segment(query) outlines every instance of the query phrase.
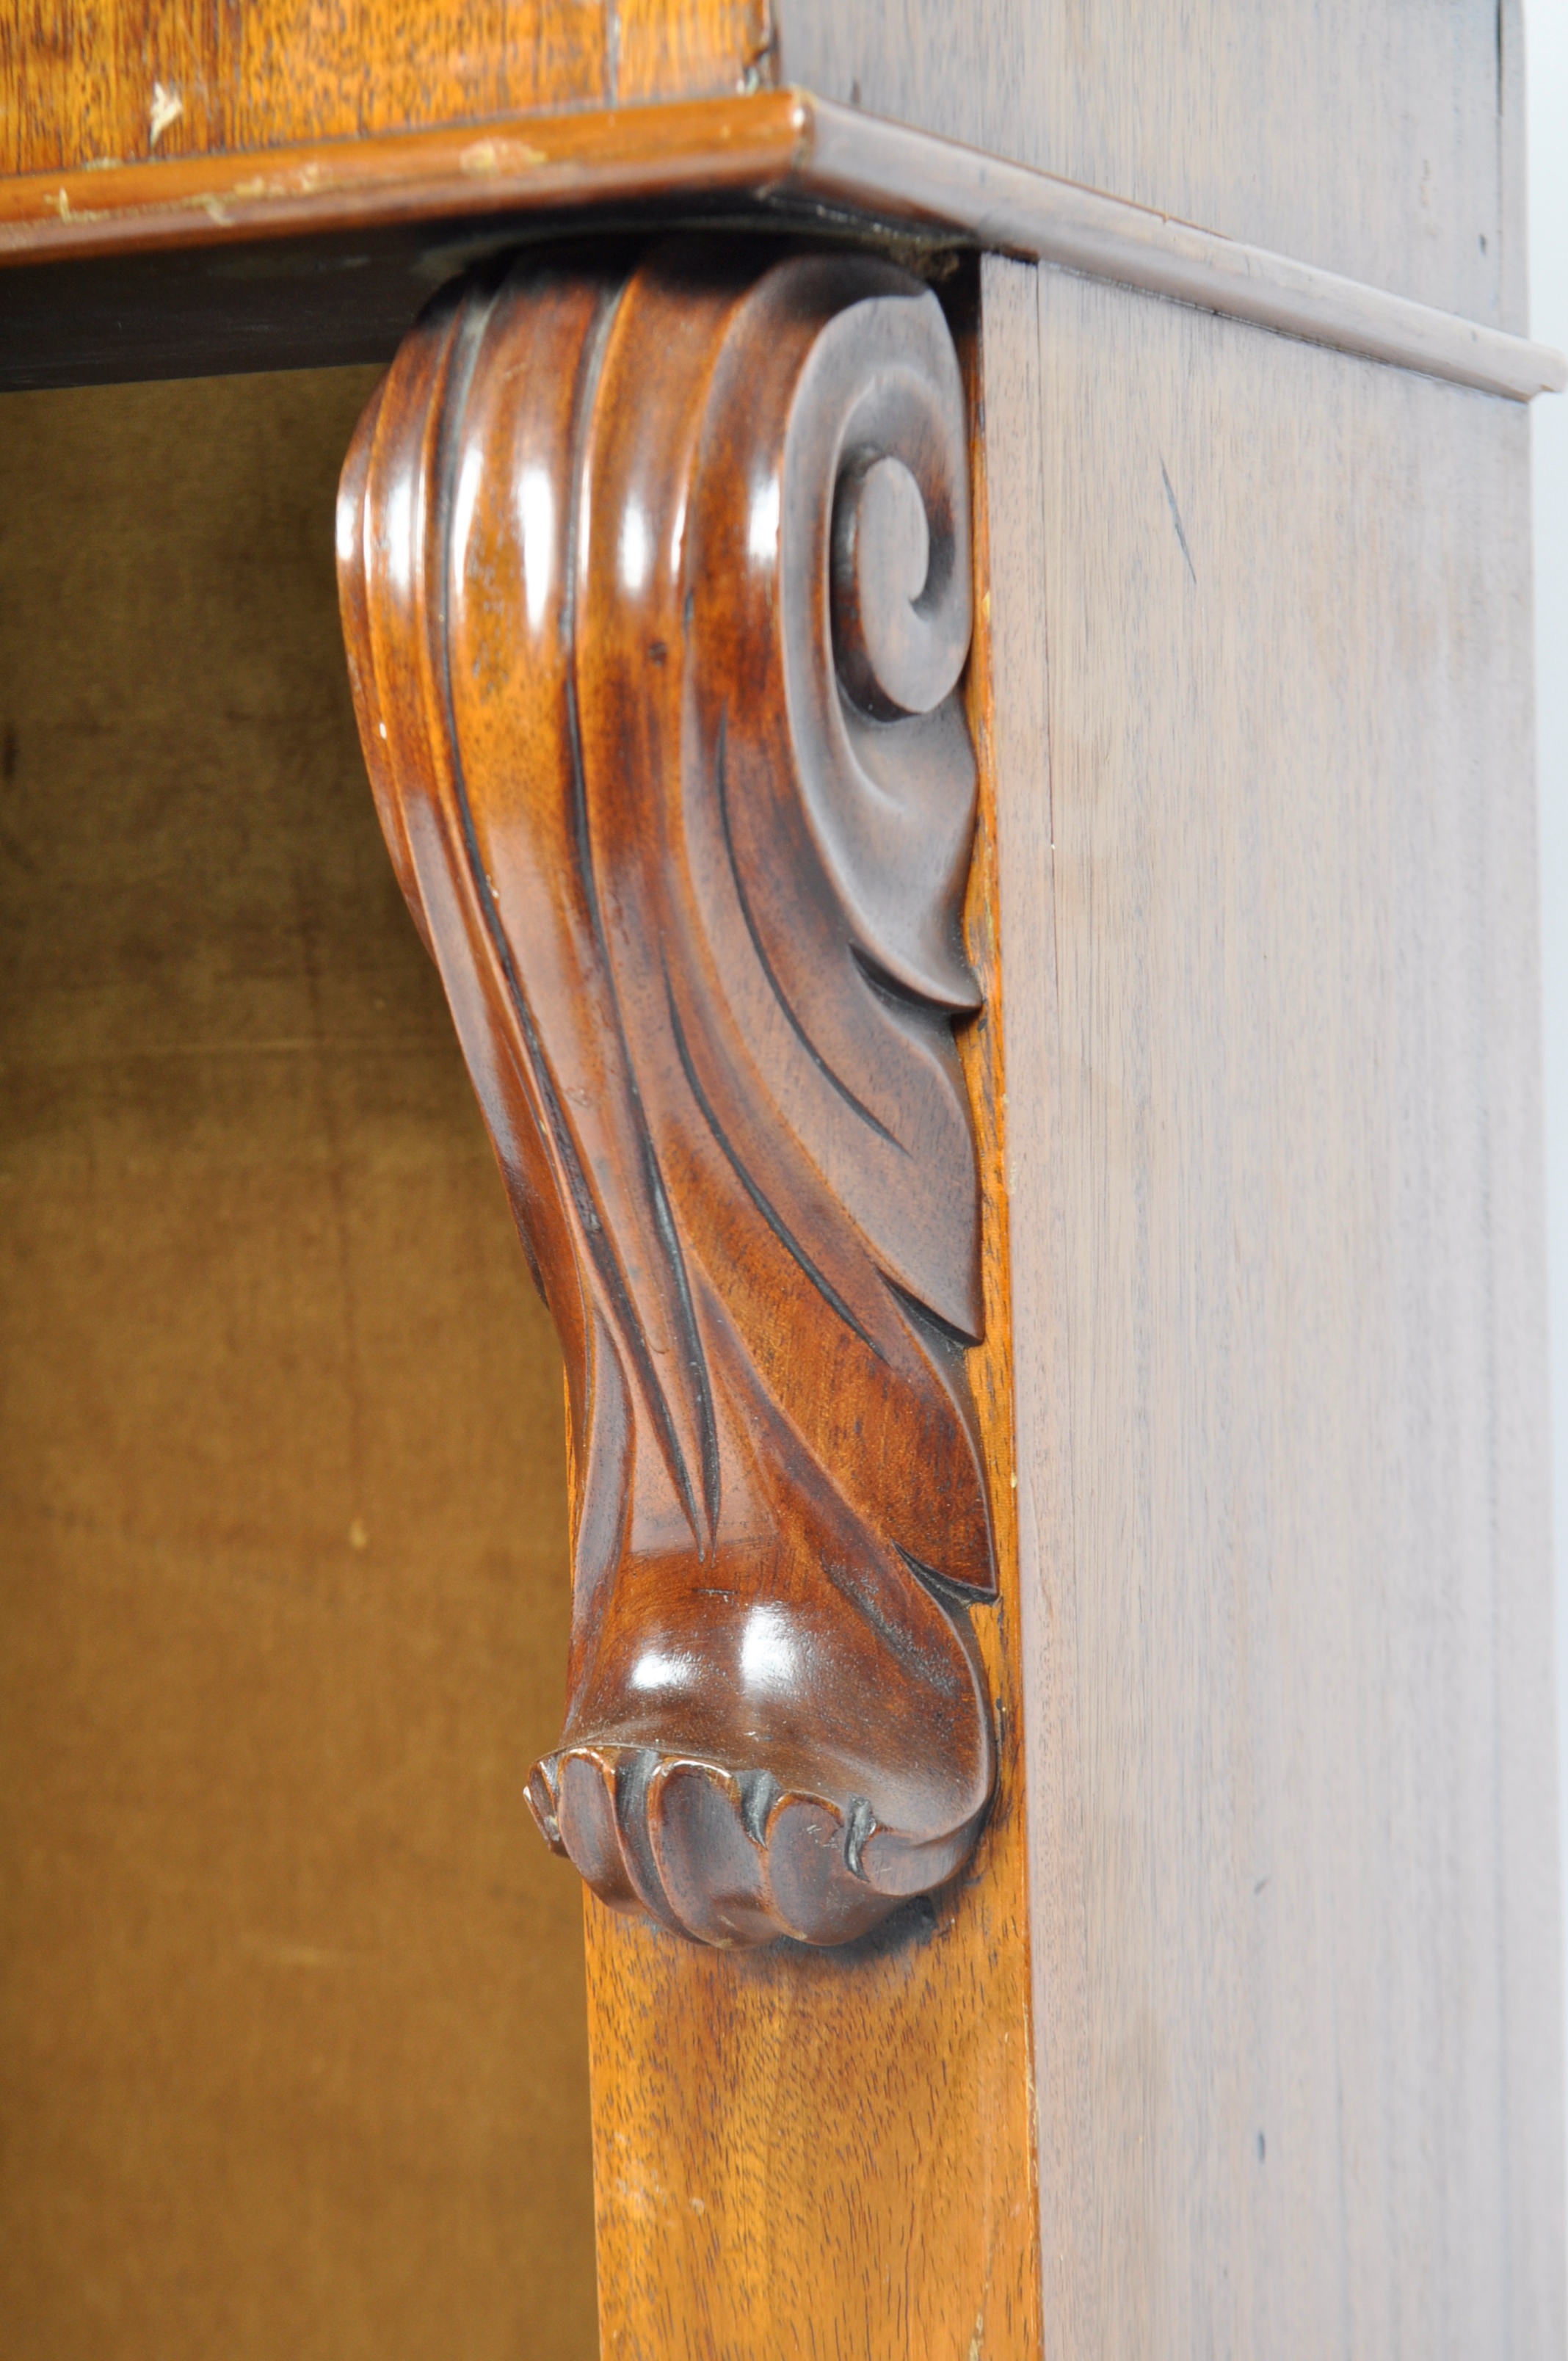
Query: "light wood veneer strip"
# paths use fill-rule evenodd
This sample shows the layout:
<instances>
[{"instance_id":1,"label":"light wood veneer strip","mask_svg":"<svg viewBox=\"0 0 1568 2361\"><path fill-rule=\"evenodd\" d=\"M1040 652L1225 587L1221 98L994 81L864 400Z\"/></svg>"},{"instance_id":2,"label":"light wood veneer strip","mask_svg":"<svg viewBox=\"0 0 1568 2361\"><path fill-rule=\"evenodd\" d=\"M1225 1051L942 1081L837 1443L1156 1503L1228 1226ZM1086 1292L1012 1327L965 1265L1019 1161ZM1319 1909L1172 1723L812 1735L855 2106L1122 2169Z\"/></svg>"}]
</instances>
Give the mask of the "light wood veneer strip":
<instances>
[{"instance_id":1,"label":"light wood veneer strip","mask_svg":"<svg viewBox=\"0 0 1568 2361\"><path fill-rule=\"evenodd\" d=\"M821 204L1117 282L1307 341L1525 401L1568 385L1568 360L1548 346L1170 218L1156 211L794 90L686 103L508 119L488 125L324 142L241 156L206 157L21 176L0 181L0 265L481 214L568 213L601 206L713 196Z\"/></svg>"},{"instance_id":2,"label":"light wood veneer strip","mask_svg":"<svg viewBox=\"0 0 1568 2361\"><path fill-rule=\"evenodd\" d=\"M1252 247L1088 188L827 103L809 100L813 137L808 175L814 193L885 214L892 203L962 230L981 248L1064 267L1083 276L1120 283L1335 349L1524 401L1568 385L1568 359L1550 347L1261 248Z\"/></svg>"}]
</instances>

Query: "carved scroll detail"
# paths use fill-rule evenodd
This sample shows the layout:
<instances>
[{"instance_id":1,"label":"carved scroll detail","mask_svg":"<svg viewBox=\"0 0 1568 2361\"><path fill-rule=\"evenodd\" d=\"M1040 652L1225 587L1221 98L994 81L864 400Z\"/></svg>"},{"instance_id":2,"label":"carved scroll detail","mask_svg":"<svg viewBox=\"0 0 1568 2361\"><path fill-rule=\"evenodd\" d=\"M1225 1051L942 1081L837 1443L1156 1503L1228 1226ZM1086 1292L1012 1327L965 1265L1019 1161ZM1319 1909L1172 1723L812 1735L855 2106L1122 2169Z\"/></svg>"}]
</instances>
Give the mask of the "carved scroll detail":
<instances>
[{"instance_id":1,"label":"carved scroll detail","mask_svg":"<svg viewBox=\"0 0 1568 2361\"><path fill-rule=\"evenodd\" d=\"M574 1486L574 1615L565 1736L528 1787L539 1825L606 1900L718 1945L847 1940L961 1864L984 1817L994 1772L988 1703L967 1616L994 1591L990 1516L962 1350L981 1334L976 1157L952 1027L978 1006L959 925L974 816L974 762L957 689L970 629L964 414L956 357L936 298L878 259L733 250L713 241L660 247L629 266L537 257L443 299L411 334L362 422L343 477L338 551L354 695L383 825L403 889L440 969L532 1263L565 1346Z\"/></svg>"}]
</instances>

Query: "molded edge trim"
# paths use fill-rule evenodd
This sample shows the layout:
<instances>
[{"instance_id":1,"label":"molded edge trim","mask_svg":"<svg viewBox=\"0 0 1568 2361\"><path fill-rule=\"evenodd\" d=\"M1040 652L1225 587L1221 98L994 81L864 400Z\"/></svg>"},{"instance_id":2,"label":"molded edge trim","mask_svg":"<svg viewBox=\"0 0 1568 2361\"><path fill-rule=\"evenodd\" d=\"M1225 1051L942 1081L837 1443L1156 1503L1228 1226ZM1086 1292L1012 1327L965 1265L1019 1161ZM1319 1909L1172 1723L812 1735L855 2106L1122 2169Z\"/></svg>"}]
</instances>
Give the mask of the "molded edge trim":
<instances>
[{"instance_id":1,"label":"molded edge trim","mask_svg":"<svg viewBox=\"0 0 1568 2361\"><path fill-rule=\"evenodd\" d=\"M1062 267L1340 350L1524 401L1568 386L1568 358L1549 346L1190 225L1144 206L827 103L809 100L814 136L807 177L813 194L886 214L892 203L962 230L978 247Z\"/></svg>"},{"instance_id":2,"label":"molded edge trim","mask_svg":"<svg viewBox=\"0 0 1568 2361\"><path fill-rule=\"evenodd\" d=\"M952 240L1064 268L1342 351L1522 401L1568 386L1568 359L1550 347L1034 170L792 89L718 99L521 118L223 156L103 165L0 180L0 267L471 215L573 214L609 205L713 195L826 206L934 241Z\"/></svg>"}]
</instances>

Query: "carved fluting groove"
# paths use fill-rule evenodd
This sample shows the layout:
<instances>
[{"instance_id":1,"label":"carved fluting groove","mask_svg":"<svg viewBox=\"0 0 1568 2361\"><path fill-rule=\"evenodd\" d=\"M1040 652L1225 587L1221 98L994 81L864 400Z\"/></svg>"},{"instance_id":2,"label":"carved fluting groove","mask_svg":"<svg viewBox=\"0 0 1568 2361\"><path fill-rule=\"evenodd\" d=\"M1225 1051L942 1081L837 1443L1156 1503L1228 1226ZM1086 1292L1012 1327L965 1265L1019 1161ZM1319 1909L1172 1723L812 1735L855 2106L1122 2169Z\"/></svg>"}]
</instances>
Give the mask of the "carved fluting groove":
<instances>
[{"instance_id":1,"label":"carved fluting groove","mask_svg":"<svg viewBox=\"0 0 1568 2361\"><path fill-rule=\"evenodd\" d=\"M439 964L530 1257L565 1346L574 1486L574 1619L564 1741L529 1782L539 1824L606 1900L718 1945L848 1939L962 1863L989 1804L994 1756L968 1609L993 1594L991 1524L963 1355L981 1332L976 1157L952 1028L978 1006L959 920L973 821L973 757L957 690L971 625L963 402L953 346L935 297L879 260L735 251L712 242L659 247L628 269L536 257L443 299L411 336L363 421L343 479L339 555L354 692L383 824L404 891Z\"/></svg>"}]
</instances>

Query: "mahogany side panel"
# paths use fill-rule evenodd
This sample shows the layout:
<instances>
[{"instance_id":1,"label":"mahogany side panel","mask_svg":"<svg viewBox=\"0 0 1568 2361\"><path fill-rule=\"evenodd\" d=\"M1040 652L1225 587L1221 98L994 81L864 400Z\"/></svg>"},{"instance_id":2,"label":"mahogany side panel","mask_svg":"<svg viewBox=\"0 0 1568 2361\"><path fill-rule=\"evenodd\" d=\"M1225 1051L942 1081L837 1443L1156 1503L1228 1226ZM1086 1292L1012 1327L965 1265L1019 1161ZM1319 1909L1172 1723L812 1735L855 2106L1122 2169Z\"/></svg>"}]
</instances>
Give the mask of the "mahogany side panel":
<instances>
[{"instance_id":1,"label":"mahogany side panel","mask_svg":"<svg viewBox=\"0 0 1568 2361\"><path fill-rule=\"evenodd\" d=\"M986 1474L964 1356L983 1335L976 1148L954 1035L981 1005L959 929L976 798L973 750L957 688L971 631L962 381L936 298L883 261L707 245L659 248L631 265L532 258L441 301L409 341L365 419L345 472L339 541L352 681L386 833L405 892L437 960L525 1241L565 1350L575 1489L575 1606L565 1733L528 1788L539 1826L610 1905L719 1946L850 1940L962 1865L988 1807L995 1768L992 1713L972 1624L996 1593Z\"/></svg>"}]
</instances>

